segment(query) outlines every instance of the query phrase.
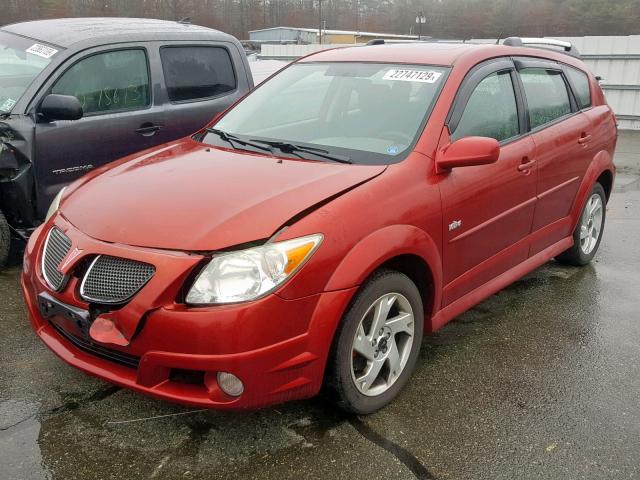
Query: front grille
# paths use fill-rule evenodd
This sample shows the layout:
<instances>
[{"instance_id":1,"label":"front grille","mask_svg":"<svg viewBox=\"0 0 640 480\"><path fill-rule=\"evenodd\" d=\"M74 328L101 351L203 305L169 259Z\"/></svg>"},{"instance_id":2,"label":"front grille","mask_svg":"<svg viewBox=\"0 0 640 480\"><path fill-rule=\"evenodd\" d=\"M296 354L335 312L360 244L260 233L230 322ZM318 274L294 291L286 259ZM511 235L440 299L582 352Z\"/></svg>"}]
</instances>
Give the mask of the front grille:
<instances>
[{"instance_id":1,"label":"front grille","mask_svg":"<svg viewBox=\"0 0 640 480\"><path fill-rule=\"evenodd\" d=\"M70 239L61 231L54 226L50 231L46 240L43 253L42 266L42 272L46 281L54 291L59 291L64 285L66 278L58 269L63 259L67 256L72 244Z\"/></svg>"},{"instance_id":2,"label":"front grille","mask_svg":"<svg viewBox=\"0 0 640 480\"><path fill-rule=\"evenodd\" d=\"M152 265L132 260L102 255L97 257L90 266L86 273L80 289L81 296L87 301L106 304L120 304L125 302L138 292L154 275L156 269Z\"/></svg>"},{"instance_id":3,"label":"front grille","mask_svg":"<svg viewBox=\"0 0 640 480\"><path fill-rule=\"evenodd\" d=\"M140 358L136 356L131 355L104 347L90 342L69 333L64 330L53 322L50 323L58 333L72 343L78 348L86 352L107 360L129 367L136 368L139 366Z\"/></svg>"}]
</instances>

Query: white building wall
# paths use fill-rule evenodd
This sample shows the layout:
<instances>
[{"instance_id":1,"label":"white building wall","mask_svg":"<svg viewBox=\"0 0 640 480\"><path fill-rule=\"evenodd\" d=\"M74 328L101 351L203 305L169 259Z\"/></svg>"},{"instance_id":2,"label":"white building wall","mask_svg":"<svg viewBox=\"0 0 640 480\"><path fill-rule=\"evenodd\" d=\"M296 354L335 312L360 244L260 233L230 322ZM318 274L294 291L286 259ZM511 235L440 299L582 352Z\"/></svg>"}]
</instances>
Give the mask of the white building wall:
<instances>
[{"instance_id":1,"label":"white building wall","mask_svg":"<svg viewBox=\"0 0 640 480\"><path fill-rule=\"evenodd\" d=\"M601 84L608 102L618 117L619 128L626 129L640 130L640 34L631 36L598 36L576 37L557 37L572 42L582 55L585 62L595 75L602 77Z\"/></svg>"}]
</instances>

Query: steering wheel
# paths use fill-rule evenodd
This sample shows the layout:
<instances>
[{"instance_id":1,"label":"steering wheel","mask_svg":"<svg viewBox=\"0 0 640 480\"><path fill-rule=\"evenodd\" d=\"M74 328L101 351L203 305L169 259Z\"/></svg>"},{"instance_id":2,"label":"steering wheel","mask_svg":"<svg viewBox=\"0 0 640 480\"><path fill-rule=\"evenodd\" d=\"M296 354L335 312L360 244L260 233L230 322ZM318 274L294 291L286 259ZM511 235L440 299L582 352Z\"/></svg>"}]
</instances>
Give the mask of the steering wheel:
<instances>
[{"instance_id":1,"label":"steering wheel","mask_svg":"<svg viewBox=\"0 0 640 480\"><path fill-rule=\"evenodd\" d=\"M386 131L380 134L380 138L391 140L397 143L406 145L410 145L413 141L413 137L402 131L390 130L391 131Z\"/></svg>"}]
</instances>

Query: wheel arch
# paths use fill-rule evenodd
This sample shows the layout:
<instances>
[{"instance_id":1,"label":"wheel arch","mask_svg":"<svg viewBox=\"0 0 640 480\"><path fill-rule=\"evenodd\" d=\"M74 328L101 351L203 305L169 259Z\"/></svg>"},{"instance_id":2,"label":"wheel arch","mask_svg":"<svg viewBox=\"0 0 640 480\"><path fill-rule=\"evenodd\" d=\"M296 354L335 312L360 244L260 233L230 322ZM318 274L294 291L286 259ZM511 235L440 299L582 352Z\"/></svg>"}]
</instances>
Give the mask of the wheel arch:
<instances>
[{"instance_id":1,"label":"wheel arch","mask_svg":"<svg viewBox=\"0 0 640 480\"><path fill-rule=\"evenodd\" d=\"M600 151L595 155L586 172L583 178L571 210L572 226L571 231L575 229L580 217L581 212L594 183L598 182L602 183L604 189L608 200L613 187L613 183L615 175L615 167L613 163L611 155L606 151Z\"/></svg>"},{"instance_id":2,"label":"wheel arch","mask_svg":"<svg viewBox=\"0 0 640 480\"><path fill-rule=\"evenodd\" d=\"M339 290L361 285L375 272L382 268L393 269L405 274L416 284L422 297L426 322L428 322L440 304L442 289L442 270L439 250L434 240L423 230L411 225L393 225L378 230L365 237L348 252L338 266L326 286L326 290Z\"/></svg>"},{"instance_id":3,"label":"wheel arch","mask_svg":"<svg viewBox=\"0 0 640 480\"><path fill-rule=\"evenodd\" d=\"M599 176L596 181L602 185L605 191L606 199L608 203L608 201L612 192L614 175L611 170L604 170Z\"/></svg>"}]
</instances>

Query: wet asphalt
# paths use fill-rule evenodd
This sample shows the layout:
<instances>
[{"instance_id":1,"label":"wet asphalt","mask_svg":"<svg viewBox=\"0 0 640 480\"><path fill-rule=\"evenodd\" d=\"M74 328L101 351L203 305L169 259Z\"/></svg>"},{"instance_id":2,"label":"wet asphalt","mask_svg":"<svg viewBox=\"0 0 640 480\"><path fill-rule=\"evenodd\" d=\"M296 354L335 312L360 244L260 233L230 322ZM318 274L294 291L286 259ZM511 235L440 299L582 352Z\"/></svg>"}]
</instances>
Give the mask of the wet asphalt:
<instances>
[{"instance_id":1,"label":"wet asphalt","mask_svg":"<svg viewBox=\"0 0 640 480\"><path fill-rule=\"evenodd\" d=\"M400 397L384 410L367 417L346 417L321 398L291 403L251 413L200 411L164 403L96 380L62 363L40 343L29 327L18 284L19 266L0 273L0 480L27 479L351 479L640 479L640 170L630 169L619 176L617 190L610 201L604 238L594 264L584 268L570 268L551 262L484 302L424 340L417 372Z\"/></svg>"}]
</instances>

